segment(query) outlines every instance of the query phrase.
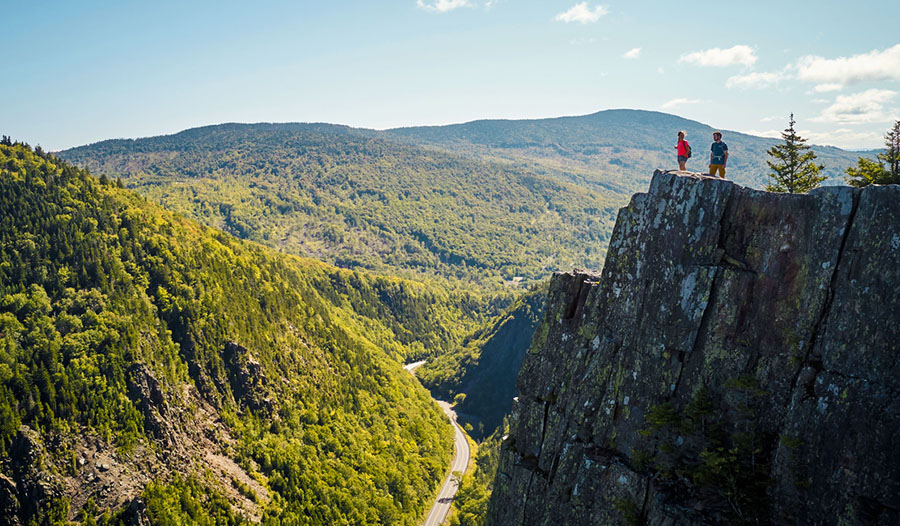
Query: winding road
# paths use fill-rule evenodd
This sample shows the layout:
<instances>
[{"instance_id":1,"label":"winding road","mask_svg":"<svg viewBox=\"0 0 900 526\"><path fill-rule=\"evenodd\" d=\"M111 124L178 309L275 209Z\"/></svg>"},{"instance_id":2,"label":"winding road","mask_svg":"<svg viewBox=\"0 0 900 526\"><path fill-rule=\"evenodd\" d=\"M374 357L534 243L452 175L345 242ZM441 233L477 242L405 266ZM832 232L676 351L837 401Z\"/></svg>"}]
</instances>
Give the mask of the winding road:
<instances>
[{"instance_id":1,"label":"winding road","mask_svg":"<svg viewBox=\"0 0 900 526\"><path fill-rule=\"evenodd\" d=\"M423 526L438 526L445 520L458 488L458 481L452 476L453 472L464 473L467 469L470 452L468 441L457 421L455 412L451 409L451 405L445 401L435 400L443 410L454 426L455 437L454 444L455 453L450 472L441 488L440 492L425 521ZM424 364L425 360L404 365L404 368L413 374L415 369Z\"/></svg>"}]
</instances>

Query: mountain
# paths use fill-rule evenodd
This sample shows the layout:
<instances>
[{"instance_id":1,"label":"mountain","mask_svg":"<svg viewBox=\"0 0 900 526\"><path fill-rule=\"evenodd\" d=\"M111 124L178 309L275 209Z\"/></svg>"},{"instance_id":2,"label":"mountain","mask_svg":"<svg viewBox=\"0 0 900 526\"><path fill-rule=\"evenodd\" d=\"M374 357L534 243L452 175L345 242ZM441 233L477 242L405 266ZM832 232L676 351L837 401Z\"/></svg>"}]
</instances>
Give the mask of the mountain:
<instances>
[{"instance_id":1,"label":"mountain","mask_svg":"<svg viewBox=\"0 0 900 526\"><path fill-rule=\"evenodd\" d=\"M114 178L168 208L240 237L251 239L294 254L314 257L342 267L371 269L382 273L427 279L433 277L492 285L517 276L538 281L556 269L600 267L617 208L649 183L648 167L675 168L674 147L677 130L686 130L695 152L687 167L695 171L705 171L713 127L666 113L636 110L609 110L583 116L528 120L483 120L448 126L399 128L382 132L327 124L227 124L191 129L174 135L132 140L111 140L60 152L61 158ZM762 188L767 182L766 150L780 141L723 130L731 153L727 177L741 184ZM855 166L859 153L816 145L815 150L831 184L842 183L845 167Z\"/></svg>"},{"instance_id":2,"label":"mountain","mask_svg":"<svg viewBox=\"0 0 900 526\"><path fill-rule=\"evenodd\" d=\"M63 158L115 178L165 207L227 232L294 254L312 256L339 266L413 278L430 287L449 280L454 288L473 292L463 319L471 319L480 311L488 327L467 326L469 337L425 344L414 355L432 358L418 373L435 395L449 398L465 392L461 417L476 426L487 421L487 432L499 423L499 412L515 394L512 384L519 358L525 354L534 321L512 331L512 324L486 339L496 321L508 318L509 292L522 293L522 289L497 289L498 282L539 282L556 269L601 268L615 213L631 194L649 185L648 166L675 168L673 147L677 130L686 130L696 153L687 166L704 170L712 127L658 111L611 110L583 116L530 120L486 120L447 126L404 128L381 132L326 124L230 124L202 127L167 136L133 140L111 140L61 152ZM779 141L723 130L732 154L727 177L759 189L767 183L766 149ZM844 167L855 165L858 153L825 147L815 147L832 183L842 181ZM480 372L497 355L503 367L486 376Z\"/></svg>"},{"instance_id":3,"label":"mountain","mask_svg":"<svg viewBox=\"0 0 900 526\"><path fill-rule=\"evenodd\" d=\"M592 187L622 190L633 192L645 188L649 181L648 168L677 169L674 151L677 132L685 129L694 154L688 162L688 170L706 172L713 128L708 125L669 114L651 111L618 109L602 111L590 115L528 120L481 120L455 125L390 129L390 134L415 144L425 144L476 157L504 160L518 166L540 167L559 177ZM766 150L781 141L721 129L730 151L727 177L741 184L763 189L767 181ZM851 152L828 146L813 146L819 162L823 163L830 184L842 184L846 167L856 165L858 157L867 153Z\"/></svg>"},{"instance_id":4,"label":"mountain","mask_svg":"<svg viewBox=\"0 0 900 526\"><path fill-rule=\"evenodd\" d=\"M501 281L519 277L535 281L555 269L576 265L594 268L602 263L603 249L616 210L627 196L587 189L536 172L400 142L384 134L329 125L287 124L230 124L187 130L176 135L134 140L112 140L61 152L61 158L114 178L167 208L246 239L250 239L290 253L313 257L339 266L427 280L437 277L470 287L473 282L496 290Z\"/></svg>"},{"instance_id":5,"label":"mountain","mask_svg":"<svg viewBox=\"0 0 900 526\"><path fill-rule=\"evenodd\" d=\"M545 313L517 381L520 397L502 447L487 514L487 525L528 524L604 525L609 524L865 524L900 524L900 450L894 447L900 428L900 364L897 359L900 330L896 313L900 306L900 185L819 188L801 195L767 193L713 178L656 172L647 193L638 193L620 213L602 274L583 272L559 273L552 279Z\"/></svg>"},{"instance_id":6,"label":"mountain","mask_svg":"<svg viewBox=\"0 0 900 526\"><path fill-rule=\"evenodd\" d=\"M395 358L415 354L422 345L453 339L460 310L436 311L456 302L453 295L400 279L355 272L288 255L231 236L162 209L104 177L98 179L46 153L4 140L0 147L0 513L5 524L60 524L75 520L87 524L235 524L248 522L308 524L417 524L452 455L452 431L439 409Z\"/></svg>"}]
</instances>

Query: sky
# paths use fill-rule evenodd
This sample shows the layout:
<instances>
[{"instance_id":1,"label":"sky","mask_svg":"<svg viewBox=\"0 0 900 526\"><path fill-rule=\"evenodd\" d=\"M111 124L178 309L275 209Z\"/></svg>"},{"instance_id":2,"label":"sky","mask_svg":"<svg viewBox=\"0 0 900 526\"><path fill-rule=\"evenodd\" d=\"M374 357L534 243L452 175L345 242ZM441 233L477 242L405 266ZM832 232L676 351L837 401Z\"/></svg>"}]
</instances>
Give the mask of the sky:
<instances>
[{"instance_id":1,"label":"sky","mask_svg":"<svg viewBox=\"0 0 900 526\"><path fill-rule=\"evenodd\" d=\"M664 111L723 129L777 137L793 111L799 132L813 143L852 149L882 148L884 134L900 114L900 13L894 0L870 0L864 3L821 1L696 2L536 0L348 0L275 2L78 0L28 2L0 0L0 48L3 52L0 80L0 133L53 151L112 138L132 138L174 133L188 128L225 122L325 122L379 129L405 126L449 124L489 118L519 119L582 115L606 109L625 108Z\"/></svg>"}]
</instances>

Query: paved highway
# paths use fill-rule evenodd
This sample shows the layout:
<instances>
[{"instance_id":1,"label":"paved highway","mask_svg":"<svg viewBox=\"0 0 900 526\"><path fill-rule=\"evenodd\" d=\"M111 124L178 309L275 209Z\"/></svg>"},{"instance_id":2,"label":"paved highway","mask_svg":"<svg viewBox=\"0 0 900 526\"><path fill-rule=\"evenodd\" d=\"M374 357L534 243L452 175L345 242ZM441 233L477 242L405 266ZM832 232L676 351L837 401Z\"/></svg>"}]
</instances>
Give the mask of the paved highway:
<instances>
[{"instance_id":1,"label":"paved highway","mask_svg":"<svg viewBox=\"0 0 900 526\"><path fill-rule=\"evenodd\" d=\"M456 415L448 402L436 400L450 420L454 427L455 436L454 445L455 453L451 468L451 472L445 481L436 500L427 517L424 526L438 526L445 520L458 488L458 482L452 477L453 472L464 473L467 469L470 452L469 444L463 432L456 419ZM406 364L404 368L412 373L418 367L423 365L425 361Z\"/></svg>"}]
</instances>

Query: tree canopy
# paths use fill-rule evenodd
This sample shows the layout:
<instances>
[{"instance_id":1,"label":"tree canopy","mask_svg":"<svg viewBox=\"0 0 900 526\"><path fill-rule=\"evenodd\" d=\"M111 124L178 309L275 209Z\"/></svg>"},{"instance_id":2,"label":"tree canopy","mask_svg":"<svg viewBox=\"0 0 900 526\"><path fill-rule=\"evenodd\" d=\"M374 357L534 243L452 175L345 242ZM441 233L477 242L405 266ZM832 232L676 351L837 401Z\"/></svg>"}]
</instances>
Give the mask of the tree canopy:
<instances>
[{"instance_id":1,"label":"tree canopy","mask_svg":"<svg viewBox=\"0 0 900 526\"><path fill-rule=\"evenodd\" d=\"M856 187L861 187L873 184L900 184L900 120L897 120L885 136L886 151L877 154L875 161L861 156L856 167L851 167L846 170L846 180L849 185Z\"/></svg>"},{"instance_id":2,"label":"tree canopy","mask_svg":"<svg viewBox=\"0 0 900 526\"><path fill-rule=\"evenodd\" d=\"M454 304L454 293L399 279L345 270L287 255L228 235L162 209L109 180L102 181L45 153L5 139L0 146L0 454L2 475L15 479L9 463L9 445L28 427L49 446L41 477L51 481L59 472L79 481L85 468L74 462L75 451L88 440L121 457L123 464L157 466L153 481L143 489L143 499L155 524L236 524L243 521L229 500L256 503L262 524L416 524L442 477L452 451L452 430L441 412L396 359L419 352L421 343L454 339L458 327L475 326L462 307L438 313L432 309ZM201 446L211 440L212 454L228 458L267 493L264 500L245 485L204 469L209 463ZM22 523L64 523L71 495L63 491ZM116 523L117 510L101 509L91 500L70 509L84 524ZM154 398L142 399L140 383L157 386ZM169 455L168 435L176 437L180 453ZM462 295L457 305L478 304Z\"/></svg>"},{"instance_id":3,"label":"tree canopy","mask_svg":"<svg viewBox=\"0 0 900 526\"><path fill-rule=\"evenodd\" d=\"M807 141L797 134L794 128L795 122L793 112L789 119L789 126L781 133L785 144L777 144L767 150L768 155L775 161L767 160L767 164L772 171L769 176L773 181L766 186L766 190L772 192L805 193L814 188L818 187L827 177L819 173L825 167L814 162L816 155L805 143Z\"/></svg>"}]
</instances>

